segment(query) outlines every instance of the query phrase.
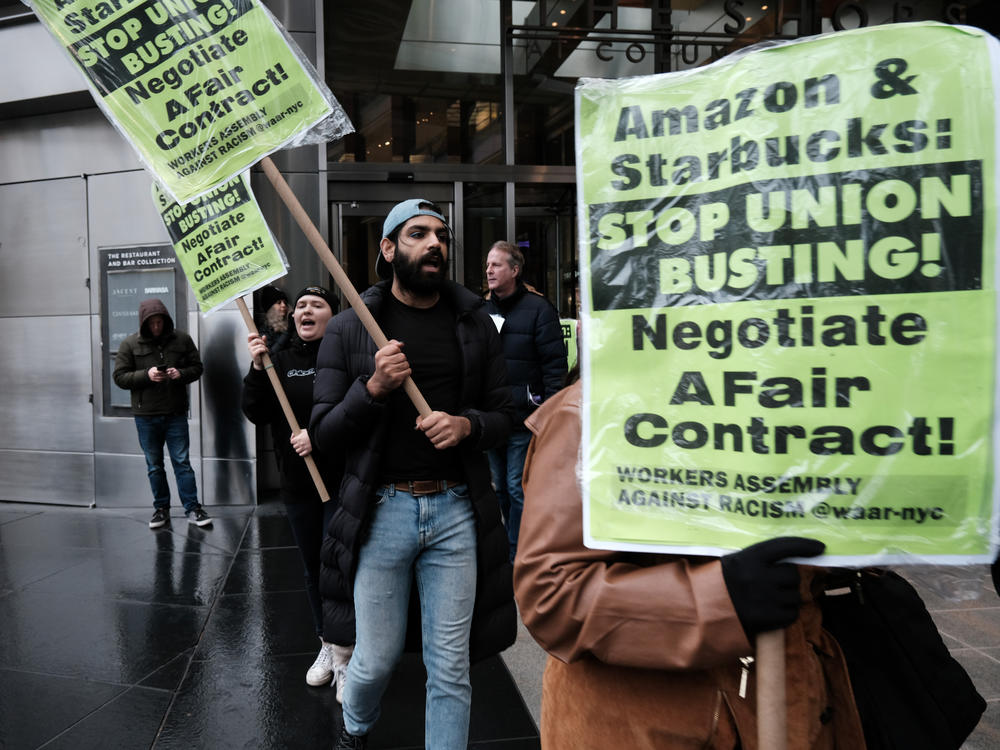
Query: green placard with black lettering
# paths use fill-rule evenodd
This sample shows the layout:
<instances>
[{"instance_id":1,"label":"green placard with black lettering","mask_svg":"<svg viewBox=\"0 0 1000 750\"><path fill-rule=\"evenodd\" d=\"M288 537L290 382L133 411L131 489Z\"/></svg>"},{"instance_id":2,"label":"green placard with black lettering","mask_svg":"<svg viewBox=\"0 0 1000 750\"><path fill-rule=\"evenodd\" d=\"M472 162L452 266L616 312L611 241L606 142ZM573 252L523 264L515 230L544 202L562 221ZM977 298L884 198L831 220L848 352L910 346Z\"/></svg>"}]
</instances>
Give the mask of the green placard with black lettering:
<instances>
[{"instance_id":1,"label":"green placard with black lettering","mask_svg":"<svg viewBox=\"0 0 1000 750\"><path fill-rule=\"evenodd\" d=\"M143 161L176 200L182 203L229 180L267 154L280 148L333 112L333 107L258 0L27 0L29 4L82 71L103 111L134 147Z\"/></svg>"},{"instance_id":2,"label":"green placard with black lettering","mask_svg":"<svg viewBox=\"0 0 1000 750\"><path fill-rule=\"evenodd\" d=\"M582 79L577 88L577 149L583 330L584 438L582 470L586 540L593 547L720 554L779 534L816 537L828 544L826 562L848 564L926 560L949 563L990 561L996 545L996 247L997 41L976 29L928 23L880 26L747 51L696 70L619 80Z\"/></svg>"},{"instance_id":3,"label":"green placard with black lettering","mask_svg":"<svg viewBox=\"0 0 1000 750\"><path fill-rule=\"evenodd\" d=\"M246 294L285 274L288 266L271 234L250 187L248 173L244 173L221 187L182 205L171 200L167 194L154 183L151 188L153 201L169 234L176 254L202 313L207 313L238 297Z\"/></svg>"}]
</instances>

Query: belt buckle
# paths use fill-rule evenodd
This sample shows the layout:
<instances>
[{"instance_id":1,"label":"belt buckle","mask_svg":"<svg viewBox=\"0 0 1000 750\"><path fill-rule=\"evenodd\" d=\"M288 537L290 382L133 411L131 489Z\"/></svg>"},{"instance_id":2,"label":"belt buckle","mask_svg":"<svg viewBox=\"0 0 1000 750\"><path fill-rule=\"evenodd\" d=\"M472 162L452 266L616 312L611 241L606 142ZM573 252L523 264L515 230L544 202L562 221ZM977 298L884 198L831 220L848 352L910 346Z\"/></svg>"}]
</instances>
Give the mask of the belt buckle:
<instances>
[{"instance_id":1,"label":"belt buckle","mask_svg":"<svg viewBox=\"0 0 1000 750\"><path fill-rule=\"evenodd\" d=\"M442 492L447 489L448 484L447 480L407 480L407 486L410 494L414 496L422 496Z\"/></svg>"}]
</instances>

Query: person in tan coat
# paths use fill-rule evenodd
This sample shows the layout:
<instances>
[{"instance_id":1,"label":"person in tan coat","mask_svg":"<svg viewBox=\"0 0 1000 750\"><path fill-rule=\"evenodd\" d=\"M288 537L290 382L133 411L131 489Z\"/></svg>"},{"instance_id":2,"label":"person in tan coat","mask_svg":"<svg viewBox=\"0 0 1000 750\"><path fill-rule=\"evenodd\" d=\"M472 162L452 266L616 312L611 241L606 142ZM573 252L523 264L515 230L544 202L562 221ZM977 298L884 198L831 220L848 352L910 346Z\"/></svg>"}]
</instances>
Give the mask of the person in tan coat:
<instances>
[{"instance_id":1,"label":"person in tan coat","mask_svg":"<svg viewBox=\"0 0 1000 750\"><path fill-rule=\"evenodd\" d=\"M791 538L770 540L722 558L632 553L590 549L583 546L581 493L578 478L578 459L581 440L581 386L576 382L542 405L526 422L533 435L524 471L525 505L514 572L515 594L525 626L549 655L543 679L541 733L544 750L578 750L586 748L757 750L755 681L752 640L757 632L786 626L787 721L789 750L864 750L865 743L842 654L836 642L822 628L813 592L821 582L821 570L777 562L784 557L817 555L823 546L816 541Z\"/></svg>"}]
</instances>

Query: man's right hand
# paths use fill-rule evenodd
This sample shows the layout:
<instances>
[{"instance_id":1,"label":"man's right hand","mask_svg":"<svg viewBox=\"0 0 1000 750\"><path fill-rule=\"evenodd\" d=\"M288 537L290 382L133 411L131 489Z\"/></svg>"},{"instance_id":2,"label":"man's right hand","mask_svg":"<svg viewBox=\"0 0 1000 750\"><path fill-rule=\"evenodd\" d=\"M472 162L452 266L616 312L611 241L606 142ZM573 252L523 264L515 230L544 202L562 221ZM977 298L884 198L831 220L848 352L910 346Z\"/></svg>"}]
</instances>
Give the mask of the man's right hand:
<instances>
[{"instance_id":1,"label":"man's right hand","mask_svg":"<svg viewBox=\"0 0 1000 750\"><path fill-rule=\"evenodd\" d=\"M167 376L165 372L161 372L155 366L147 369L147 375L152 382L161 382L166 380Z\"/></svg>"},{"instance_id":2,"label":"man's right hand","mask_svg":"<svg viewBox=\"0 0 1000 750\"><path fill-rule=\"evenodd\" d=\"M411 369L405 356L402 351L403 343L396 340L389 340L386 345L378 350L375 355L375 373L368 379L366 387L370 395L377 400L384 400L390 393L398 388L411 374Z\"/></svg>"}]
</instances>

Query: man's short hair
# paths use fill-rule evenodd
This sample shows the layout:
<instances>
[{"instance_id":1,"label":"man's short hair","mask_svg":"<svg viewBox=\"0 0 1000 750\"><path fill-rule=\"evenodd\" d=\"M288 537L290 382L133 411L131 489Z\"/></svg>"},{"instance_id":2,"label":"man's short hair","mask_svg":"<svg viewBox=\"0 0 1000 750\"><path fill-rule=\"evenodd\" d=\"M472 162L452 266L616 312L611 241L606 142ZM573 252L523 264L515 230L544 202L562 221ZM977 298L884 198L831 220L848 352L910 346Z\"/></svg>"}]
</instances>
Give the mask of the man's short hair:
<instances>
[{"instance_id":1,"label":"man's short hair","mask_svg":"<svg viewBox=\"0 0 1000 750\"><path fill-rule=\"evenodd\" d=\"M496 249L507 253L509 257L509 264L513 267L517 267L523 271L525 263L525 259L521 250L515 245L507 241L497 241L491 246L491 250Z\"/></svg>"}]
</instances>

